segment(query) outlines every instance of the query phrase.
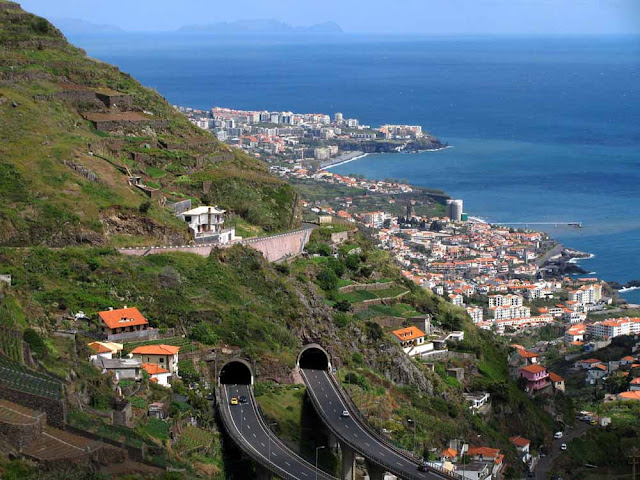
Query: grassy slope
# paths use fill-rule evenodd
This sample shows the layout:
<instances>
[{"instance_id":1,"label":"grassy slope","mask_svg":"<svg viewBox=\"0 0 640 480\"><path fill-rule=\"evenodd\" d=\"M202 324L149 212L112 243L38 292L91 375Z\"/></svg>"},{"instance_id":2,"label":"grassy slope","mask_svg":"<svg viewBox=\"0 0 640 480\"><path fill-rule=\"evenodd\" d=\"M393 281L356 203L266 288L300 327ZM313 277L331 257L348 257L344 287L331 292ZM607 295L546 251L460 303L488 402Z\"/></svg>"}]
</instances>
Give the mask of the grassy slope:
<instances>
[{"instance_id":1,"label":"grassy slope","mask_svg":"<svg viewBox=\"0 0 640 480\"><path fill-rule=\"evenodd\" d=\"M211 135L194 127L159 95L112 66L86 57L83 51L68 44L60 32L45 20L18 9L0 10L0 224L2 228L0 244L19 245L44 243L62 245L82 242L104 243L105 227L101 221L115 210L127 212L139 221L149 222L161 229L183 235L184 227L165 210L154 206L147 215L140 214L136 208L148 198L128 185L125 176L107 161L87 155L87 145L102 141L110 135L95 131L79 114L82 105L74 106L54 99L38 100L33 96L60 91L60 84L69 82L88 87L106 87L131 95L136 109L149 111L168 122L168 128L153 132L147 130L127 138L113 160L120 165L127 164L147 182L158 185L169 199L187 198L218 204L236 214L247 223L268 231L288 228L296 224L295 204L297 196L291 187L270 175L264 164L215 140ZM129 155L156 141L155 134L176 144L184 144L179 150L145 149L152 157L135 163ZM79 163L97 173L101 183L90 182L74 170L63 164L64 160ZM130 241L144 243L143 237L132 232ZM188 146L207 141L206 147ZM196 158L205 159L196 166Z\"/></svg>"}]
</instances>

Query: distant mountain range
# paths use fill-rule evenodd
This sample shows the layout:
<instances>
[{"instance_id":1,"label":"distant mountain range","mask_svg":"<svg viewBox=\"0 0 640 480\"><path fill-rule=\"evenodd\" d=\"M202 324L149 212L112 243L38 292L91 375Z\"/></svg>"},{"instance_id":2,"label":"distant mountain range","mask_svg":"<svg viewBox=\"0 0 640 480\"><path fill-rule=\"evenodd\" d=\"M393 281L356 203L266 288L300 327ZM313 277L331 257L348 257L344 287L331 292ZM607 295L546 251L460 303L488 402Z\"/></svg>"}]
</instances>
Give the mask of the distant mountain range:
<instances>
[{"instance_id":1,"label":"distant mountain range","mask_svg":"<svg viewBox=\"0 0 640 480\"><path fill-rule=\"evenodd\" d=\"M124 32L121 28L117 26L105 24L96 24L79 19L69 18L54 18L53 21L58 28L65 34L103 33L112 32Z\"/></svg>"},{"instance_id":2,"label":"distant mountain range","mask_svg":"<svg viewBox=\"0 0 640 480\"><path fill-rule=\"evenodd\" d=\"M278 20L272 19L257 19L253 20L240 20L232 22L220 22L212 24L203 24L187 25L180 28L179 32L226 33L343 33L342 28L335 22L326 22L305 26L294 26Z\"/></svg>"}]
</instances>

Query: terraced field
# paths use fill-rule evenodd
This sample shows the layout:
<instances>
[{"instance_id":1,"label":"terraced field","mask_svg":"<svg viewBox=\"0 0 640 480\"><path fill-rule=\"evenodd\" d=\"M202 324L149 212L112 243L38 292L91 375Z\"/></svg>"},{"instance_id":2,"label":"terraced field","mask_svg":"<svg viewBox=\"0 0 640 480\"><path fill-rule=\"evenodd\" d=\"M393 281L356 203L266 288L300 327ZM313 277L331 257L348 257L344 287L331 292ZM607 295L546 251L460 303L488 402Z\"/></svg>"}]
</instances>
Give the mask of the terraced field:
<instances>
[{"instance_id":1,"label":"terraced field","mask_svg":"<svg viewBox=\"0 0 640 480\"><path fill-rule=\"evenodd\" d=\"M53 377L30 369L6 356L0 354L0 384L4 384L13 389L32 394L57 400L62 398L63 392L63 388L62 383L58 381Z\"/></svg>"},{"instance_id":2,"label":"terraced field","mask_svg":"<svg viewBox=\"0 0 640 480\"><path fill-rule=\"evenodd\" d=\"M76 458L85 455L101 446L101 443L60 430L51 427L47 427L41 436L21 452L25 455L40 461L47 461Z\"/></svg>"},{"instance_id":3,"label":"terraced field","mask_svg":"<svg viewBox=\"0 0 640 480\"><path fill-rule=\"evenodd\" d=\"M31 409L8 401L0 398L0 422L16 425L31 425L37 422L41 414Z\"/></svg>"}]
</instances>

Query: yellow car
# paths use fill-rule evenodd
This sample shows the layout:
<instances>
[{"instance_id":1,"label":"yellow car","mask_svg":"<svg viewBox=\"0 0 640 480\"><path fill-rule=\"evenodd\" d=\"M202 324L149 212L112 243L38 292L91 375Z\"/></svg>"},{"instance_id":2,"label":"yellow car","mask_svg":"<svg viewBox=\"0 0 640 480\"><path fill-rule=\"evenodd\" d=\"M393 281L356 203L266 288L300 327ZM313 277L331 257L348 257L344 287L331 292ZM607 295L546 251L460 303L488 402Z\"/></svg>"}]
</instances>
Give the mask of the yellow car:
<instances>
[{"instance_id":1,"label":"yellow car","mask_svg":"<svg viewBox=\"0 0 640 480\"><path fill-rule=\"evenodd\" d=\"M235 397L231 397L230 401L230 405L238 405L239 402L237 397L233 396Z\"/></svg>"}]
</instances>

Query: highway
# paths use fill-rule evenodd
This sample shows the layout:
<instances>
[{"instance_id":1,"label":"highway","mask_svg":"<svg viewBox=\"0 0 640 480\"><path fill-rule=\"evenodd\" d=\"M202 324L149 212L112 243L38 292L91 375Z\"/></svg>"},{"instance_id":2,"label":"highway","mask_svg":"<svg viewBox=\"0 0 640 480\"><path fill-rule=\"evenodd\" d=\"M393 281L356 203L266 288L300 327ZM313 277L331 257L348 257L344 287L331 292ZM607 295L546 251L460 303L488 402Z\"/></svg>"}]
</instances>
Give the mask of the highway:
<instances>
[{"instance_id":1,"label":"highway","mask_svg":"<svg viewBox=\"0 0 640 480\"><path fill-rule=\"evenodd\" d=\"M316 369L300 369L312 401L320 416L327 424L330 429L339 439L370 461L382 467L389 472L403 479L410 480L438 480L460 478L460 476L442 473L435 470L424 472L418 470L419 463L407 454L403 454L400 449L383 440L368 428L361 424L359 418L347 404L327 371ZM351 414L347 418L340 415L346 410Z\"/></svg>"},{"instance_id":2,"label":"highway","mask_svg":"<svg viewBox=\"0 0 640 480\"><path fill-rule=\"evenodd\" d=\"M258 463L278 477L287 480L291 479L304 480L336 480L334 476L329 475L303 459L284 445L275 434L269 431L267 426L257 409L252 390L249 385L222 385L221 389L222 395L220 406L222 419L228 432L241 449ZM247 404L230 405L230 398L235 397L246 396L248 400Z\"/></svg>"}]
</instances>

